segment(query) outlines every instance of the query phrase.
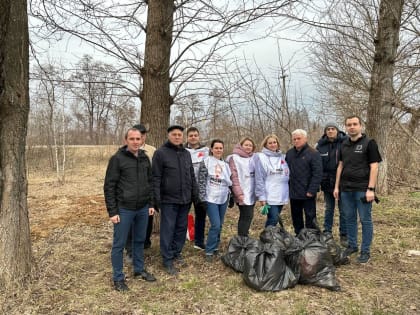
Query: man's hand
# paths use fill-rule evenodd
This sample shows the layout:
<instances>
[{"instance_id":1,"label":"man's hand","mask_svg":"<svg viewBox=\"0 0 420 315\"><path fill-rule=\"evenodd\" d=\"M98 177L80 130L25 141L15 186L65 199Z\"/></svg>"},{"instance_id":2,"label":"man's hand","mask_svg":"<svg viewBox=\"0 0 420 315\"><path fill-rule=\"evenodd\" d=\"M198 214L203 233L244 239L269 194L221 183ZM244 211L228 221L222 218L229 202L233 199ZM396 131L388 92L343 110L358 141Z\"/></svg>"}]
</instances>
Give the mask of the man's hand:
<instances>
[{"instance_id":1,"label":"man's hand","mask_svg":"<svg viewBox=\"0 0 420 315\"><path fill-rule=\"evenodd\" d=\"M118 224L120 221L120 217L119 215L115 215L111 217L110 216L110 221L114 224Z\"/></svg>"},{"instance_id":2,"label":"man's hand","mask_svg":"<svg viewBox=\"0 0 420 315\"><path fill-rule=\"evenodd\" d=\"M154 214L155 210L152 206L150 209L149 207L149 216L155 215Z\"/></svg>"},{"instance_id":3,"label":"man's hand","mask_svg":"<svg viewBox=\"0 0 420 315\"><path fill-rule=\"evenodd\" d=\"M306 196L310 198L314 197L314 195L312 193L308 192L307 191Z\"/></svg>"},{"instance_id":4,"label":"man's hand","mask_svg":"<svg viewBox=\"0 0 420 315\"><path fill-rule=\"evenodd\" d=\"M374 201L375 195L374 191L368 190L367 190L365 195L366 197L366 201L369 202L370 202Z\"/></svg>"},{"instance_id":5,"label":"man's hand","mask_svg":"<svg viewBox=\"0 0 420 315\"><path fill-rule=\"evenodd\" d=\"M339 189L337 188L335 188L333 192L334 198L337 200L339 200Z\"/></svg>"}]
</instances>

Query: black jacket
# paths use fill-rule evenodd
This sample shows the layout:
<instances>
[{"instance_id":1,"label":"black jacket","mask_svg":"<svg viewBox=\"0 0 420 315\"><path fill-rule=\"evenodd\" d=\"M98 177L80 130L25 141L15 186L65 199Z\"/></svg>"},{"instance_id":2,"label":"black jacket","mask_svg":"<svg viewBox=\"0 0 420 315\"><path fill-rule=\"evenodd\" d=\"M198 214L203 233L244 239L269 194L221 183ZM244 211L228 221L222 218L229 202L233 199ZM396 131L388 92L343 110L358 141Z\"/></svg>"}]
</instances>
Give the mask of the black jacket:
<instances>
[{"instance_id":1,"label":"black jacket","mask_svg":"<svg viewBox=\"0 0 420 315\"><path fill-rule=\"evenodd\" d=\"M322 161L319 152L314 149L307 144L305 144L299 152L294 147L287 151L286 156L286 161L288 164L290 170L289 185L289 194L291 199L310 199L305 195L308 192L315 196L318 190L322 177Z\"/></svg>"},{"instance_id":2,"label":"black jacket","mask_svg":"<svg viewBox=\"0 0 420 315\"><path fill-rule=\"evenodd\" d=\"M336 172L338 164L339 153L342 143L347 137L343 131L338 131L337 137L334 141L330 142L328 138L325 133L318 142L316 148L320 153L322 160L323 171L323 175L321 183L321 187L322 191L329 192L333 192L335 184L336 176Z\"/></svg>"},{"instance_id":3,"label":"black jacket","mask_svg":"<svg viewBox=\"0 0 420 315\"><path fill-rule=\"evenodd\" d=\"M156 204L156 207L160 207L160 203L187 204L198 200L198 188L194 173L194 171L190 154L182 145L176 146L168 141L155 152L152 163L153 175L153 191Z\"/></svg>"},{"instance_id":4,"label":"black jacket","mask_svg":"<svg viewBox=\"0 0 420 315\"><path fill-rule=\"evenodd\" d=\"M107 169L104 184L104 193L106 206L110 217L119 214L119 209L122 208L129 210L136 210L142 208L149 203L151 207L153 203L152 196L152 176L150 160L146 155L143 150L140 149L137 157L127 150L127 146L123 146L111 157Z\"/></svg>"}]
</instances>

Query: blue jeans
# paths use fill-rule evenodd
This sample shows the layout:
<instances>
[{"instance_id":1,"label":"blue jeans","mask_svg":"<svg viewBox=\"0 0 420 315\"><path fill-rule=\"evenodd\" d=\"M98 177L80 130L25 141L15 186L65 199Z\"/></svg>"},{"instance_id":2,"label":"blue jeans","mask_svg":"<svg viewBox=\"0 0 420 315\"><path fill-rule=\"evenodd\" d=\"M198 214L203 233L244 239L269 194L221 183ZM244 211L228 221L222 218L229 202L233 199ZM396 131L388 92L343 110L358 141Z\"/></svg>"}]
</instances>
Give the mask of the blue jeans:
<instances>
[{"instance_id":1,"label":"blue jeans","mask_svg":"<svg viewBox=\"0 0 420 315\"><path fill-rule=\"evenodd\" d=\"M357 214L359 214L360 221L362 226L362 236L361 251L364 252L370 253L370 247L372 242L373 236L373 226L371 212L372 207L372 203L362 203L360 199L365 196L365 192L341 192L340 197L342 204L342 208L345 215L347 235L348 241L348 246L352 248L358 248L358 240L357 242L358 231Z\"/></svg>"},{"instance_id":2,"label":"blue jeans","mask_svg":"<svg viewBox=\"0 0 420 315\"><path fill-rule=\"evenodd\" d=\"M207 242L205 251L207 255L213 254L215 250L217 250L220 243L220 236L223 223L227 207L228 201L223 204L218 204L207 202L207 214L209 218L211 226L210 226L207 238Z\"/></svg>"},{"instance_id":3,"label":"blue jeans","mask_svg":"<svg viewBox=\"0 0 420 315\"><path fill-rule=\"evenodd\" d=\"M278 217L283 207L283 205L270 205L270 207L267 215L267 219L265 225L265 227L270 226L276 226L278 222Z\"/></svg>"},{"instance_id":4,"label":"blue jeans","mask_svg":"<svg viewBox=\"0 0 420 315\"><path fill-rule=\"evenodd\" d=\"M188 215L190 204L178 204L162 203L161 206L160 245L160 249L164 266L167 267L173 264L174 259L181 256L182 249L185 243L188 223Z\"/></svg>"},{"instance_id":5,"label":"blue jeans","mask_svg":"<svg viewBox=\"0 0 420 315\"><path fill-rule=\"evenodd\" d=\"M334 221L335 199L333 193L324 191L325 210L324 225L324 231L328 232L332 232L333 223ZM341 199L338 200L339 218L339 232L340 236L348 235L347 234L345 226L345 216L342 209Z\"/></svg>"},{"instance_id":6,"label":"blue jeans","mask_svg":"<svg viewBox=\"0 0 420 315\"><path fill-rule=\"evenodd\" d=\"M119 209L120 222L114 225L113 242L111 254L111 259L113 271L113 281L121 281L125 279L125 276L123 272L123 252L130 229L132 229L133 238L132 242L133 254L133 268L134 272L140 272L144 270L144 243L146 235L149 214L148 213L149 206L147 205L141 209L135 210Z\"/></svg>"}]
</instances>

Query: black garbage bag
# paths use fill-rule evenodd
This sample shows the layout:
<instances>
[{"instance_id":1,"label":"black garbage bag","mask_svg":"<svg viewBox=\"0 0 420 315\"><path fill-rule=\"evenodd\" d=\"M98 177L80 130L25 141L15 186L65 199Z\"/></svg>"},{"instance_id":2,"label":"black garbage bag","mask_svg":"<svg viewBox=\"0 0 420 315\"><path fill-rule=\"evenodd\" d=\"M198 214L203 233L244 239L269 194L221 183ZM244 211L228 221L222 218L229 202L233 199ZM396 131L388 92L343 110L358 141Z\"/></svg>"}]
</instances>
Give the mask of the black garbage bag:
<instances>
[{"instance_id":1,"label":"black garbage bag","mask_svg":"<svg viewBox=\"0 0 420 315\"><path fill-rule=\"evenodd\" d=\"M242 276L246 284L252 288L259 291L278 291L294 287L297 283L297 279L284 260L283 252L280 245L276 243L265 243L260 242L258 247L255 247L248 250L245 258L244 269Z\"/></svg>"},{"instance_id":2,"label":"black garbage bag","mask_svg":"<svg viewBox=\"0 0 420 315\"><path fill-rule=\"evenodd\" d=\"M235 235L229 242L226 254L224 254L221 258L224 264L230 267L238 272L243 272L244 264L244 259L246 254L250 249L258 247L258 240L248 237Z\"/></svg>"},{"instance_id":3,"label":"black garbage bag","mask_svg":"<svg viewBox=\"0 0 420 315\"><path fill-rule=\"evenodd\" d=\"M261 232L260 237L261 242L266 243L275 243L279 245L283 252L285 261L287 266L291 269L297 279L299 279L300 275L300 253L303 248L303 243L297 238L291 234L286 231L280 221L280 226L268 226Z\"/></svg>"},{"instance_id":4,"label":"black garbage bag","mask_svg":"<svg viewBox=\"0 0 420 315\"><path fill-rule=\"evenodd\" d=\"M333 264L336 266L345 265L350 263L350 261L349 257L345 255L345 250L338 244L337 244L332 235L332 233L326 232L325 232L321 234L321 236L320 241L326 244L333 261Z\"/></svg>"},{"instance_id":5,"label":"black garbage bag","mask_svg":"<svg viewBox=\"0 0 420 315\"><path fill-rule=\"evenodd\" d=\"M341 289L335 277L335 269L331 255L326 244L320 240L321 238L321 234L319 230L311 229L304 229L299 233L298 237L303 243L303 248L300 254L299 262L300 264L300 274L299 283L304 284L310 284L329 289L329 290L338 291Z\"/></svg>"}]
</instances>

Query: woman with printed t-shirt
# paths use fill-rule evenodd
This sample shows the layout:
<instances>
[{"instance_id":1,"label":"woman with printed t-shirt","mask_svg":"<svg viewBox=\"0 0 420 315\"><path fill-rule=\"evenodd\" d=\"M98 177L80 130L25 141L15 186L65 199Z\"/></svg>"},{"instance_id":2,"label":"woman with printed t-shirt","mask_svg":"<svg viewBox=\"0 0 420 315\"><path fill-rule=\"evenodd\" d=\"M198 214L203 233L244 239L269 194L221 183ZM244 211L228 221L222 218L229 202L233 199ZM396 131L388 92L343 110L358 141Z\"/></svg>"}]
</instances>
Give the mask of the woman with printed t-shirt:
<instances>
[{"instance_id":1,"label":"woman with printed t-shirt","mask_svg":"<svg viewBox=\"0 0 420 315\"><path fill-rule=\"evenodd\" d=\"M249 137L245 137L235 146L232 154L229 159L229 164L232 174L232 190L234 195L235 201L238 205L240 213L238 224L238 235L243 236L248 236L250 226L252 222L255 202L255 177L254 154L256 147L255 142Z\"/></svg>"},{"instance_id":2,"label":"woman with printed t-shirt","mask_svg":"<svg viewBox=\"0 0 420 315\"><path fill-rule=\"evenodd\" d=\"M207 201L207 213L211 225L209 229L205 251L206 255L206 261L211 262L213 259L214 255L218 253L218 247L220 243L220 236L229 198L229 188L232 184L231 177L231 172L229 166L223 159L224 142L220 140L216 139L211 142L210 151L210 155L200 163L199 172L199 187L200 199Z\"/></svg>"},{"instance_id":3,"label":"woman with printed t-shirt","mask_svg":"<svg viewBox=\"0 0 420 315\"><path fill-rule=\"evenodd\" d=\"M289 178L289 169L285 160L285 156L279 149L279 138L275 135L267 135L262 142L262 151L258 153L255 162L255 177L256 185L255 192L258 199L263 206L267 204L270 206L268 210L265 226L276 226L278 221L278 217L284 205L288 203L289 195L289 188L288 184Z\"/></svg>"}]
</instances>

